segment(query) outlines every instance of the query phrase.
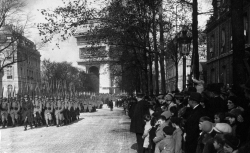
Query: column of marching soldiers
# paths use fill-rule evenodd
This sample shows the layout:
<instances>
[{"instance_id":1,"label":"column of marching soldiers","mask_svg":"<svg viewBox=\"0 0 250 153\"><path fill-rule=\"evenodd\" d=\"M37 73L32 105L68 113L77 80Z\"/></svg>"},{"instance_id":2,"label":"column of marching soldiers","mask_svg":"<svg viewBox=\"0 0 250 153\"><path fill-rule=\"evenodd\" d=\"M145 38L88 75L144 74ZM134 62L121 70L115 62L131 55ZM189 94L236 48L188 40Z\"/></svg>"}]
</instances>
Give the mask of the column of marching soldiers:
<instances>
[{"instance_id":1,"label":"column of marching soldiers","mask_svg":"<svg viewBox=\"0 0 250 153\"><path fill-rule=\"evenodd\" d=\"M34 95L25 94L21 95L12 96L7 98L0 98L0 107L2 128L6 128L6 125L16 127L14 126L19 126L23 125L26 132L28 126L30 126L30 129L41 126L46 125L47 127L51 126L56 125L57 127L71 124L71 123L79 120L80 112L94 112L97 108L102 108L103 103L98 95L90 95L92 94L85 95L63 96L42 96Z\"/></svg>"}]
</instances>

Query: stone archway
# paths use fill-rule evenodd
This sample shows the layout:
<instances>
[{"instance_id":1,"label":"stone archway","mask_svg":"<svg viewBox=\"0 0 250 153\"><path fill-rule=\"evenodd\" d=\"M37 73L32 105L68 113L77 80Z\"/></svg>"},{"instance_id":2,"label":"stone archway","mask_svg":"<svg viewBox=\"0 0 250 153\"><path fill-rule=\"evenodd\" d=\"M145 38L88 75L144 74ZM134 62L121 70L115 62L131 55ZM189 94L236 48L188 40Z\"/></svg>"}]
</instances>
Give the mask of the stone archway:
<instances>
[{"instance_id":1,"label":"stone archway","mask_svg":"<svg viewBox=\"0 0 250 153\"><path fill-rule=\"evenodd\" d=\"M99 69L95 66L91 66L88 71L89 74L93 74L97 76L99 79Z\"/></svg>"},{"instance_id":2,"label":"stone archway","mask_svg":"<svg viewBox=\"0 0 250 153\"><path fill-rule=\"evenodd\" d=\"M95 66L91 66L90 68L89 66L88 73L89 74L92 87L92 90L97 93L99 93L99 86L100 88L99 84L100 80L98 79L100 78L99 75L99 69Z\"/></svg>"}]
</instances>

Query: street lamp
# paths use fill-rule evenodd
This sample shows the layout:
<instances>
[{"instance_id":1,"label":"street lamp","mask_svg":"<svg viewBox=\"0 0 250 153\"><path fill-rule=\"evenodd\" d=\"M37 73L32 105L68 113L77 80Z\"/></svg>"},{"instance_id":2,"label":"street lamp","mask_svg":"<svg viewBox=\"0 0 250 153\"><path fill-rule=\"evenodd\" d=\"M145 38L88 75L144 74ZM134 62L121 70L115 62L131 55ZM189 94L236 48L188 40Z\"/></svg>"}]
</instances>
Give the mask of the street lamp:
<instances>
[{"instance_id":1,"label":"street lamp","mask_svg":"<svg viewBox=\"0 0 250 153\"><path fill-rule=\"evenodd\" d=\"M177 40L179 45L179 50L182 57L183 55L183 89L187 88L186 87L186 56L189 55L191 42L192 38L191 36L187 35L188 31L188 30L187 26L183 26L182 29L181 33L178 36Z\"/></svg>"}]
</instances>

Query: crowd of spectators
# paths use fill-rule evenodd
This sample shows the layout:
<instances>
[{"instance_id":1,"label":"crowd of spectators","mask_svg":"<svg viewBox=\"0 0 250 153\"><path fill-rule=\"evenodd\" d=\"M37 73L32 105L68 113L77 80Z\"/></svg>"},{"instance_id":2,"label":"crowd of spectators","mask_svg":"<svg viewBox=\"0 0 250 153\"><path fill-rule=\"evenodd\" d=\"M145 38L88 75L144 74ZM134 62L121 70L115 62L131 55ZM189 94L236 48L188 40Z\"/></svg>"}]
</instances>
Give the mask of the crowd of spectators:
<instances>
[{"instance_id":1,"label":"crowd of spectators","mask_svg":"<svg viewBox=\"0 0 250 153\"><path fill-rule=\"evenodd\" d=\"M219 84L215 84L207 85L202 92L197 92L196 87L188 87L184 92L172 92L164 95L150 96L139 95L125 99L124 104L124 109L126 113L131 119L130 131L136 134L137 146L137 152L140 153L246 153L250 152L250 79L245 84L238 87L224 87Z\"/></svg>"}]
</instances>

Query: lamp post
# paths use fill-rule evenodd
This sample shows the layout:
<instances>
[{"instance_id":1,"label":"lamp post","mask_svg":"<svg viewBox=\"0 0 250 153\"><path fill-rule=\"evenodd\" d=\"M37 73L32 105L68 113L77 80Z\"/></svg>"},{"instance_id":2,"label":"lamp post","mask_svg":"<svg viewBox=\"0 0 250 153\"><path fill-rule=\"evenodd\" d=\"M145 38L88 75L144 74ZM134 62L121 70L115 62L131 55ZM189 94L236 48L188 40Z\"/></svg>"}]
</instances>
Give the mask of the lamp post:
<instances>
[{"instance_id":1,"label":"lamp post","mask_svg":"<svg viewBox=\"0 0 250 153\"><path fill-rule=\"evenodd\" d=\"M183 56L183 91L186 87L186 57L189 53L190 52L190 48L192 37L187 35L188 30L187 26L183 26L181 33L178 38L177 40L178 42L181 56Z\"/></svg>"}]
</instances>

